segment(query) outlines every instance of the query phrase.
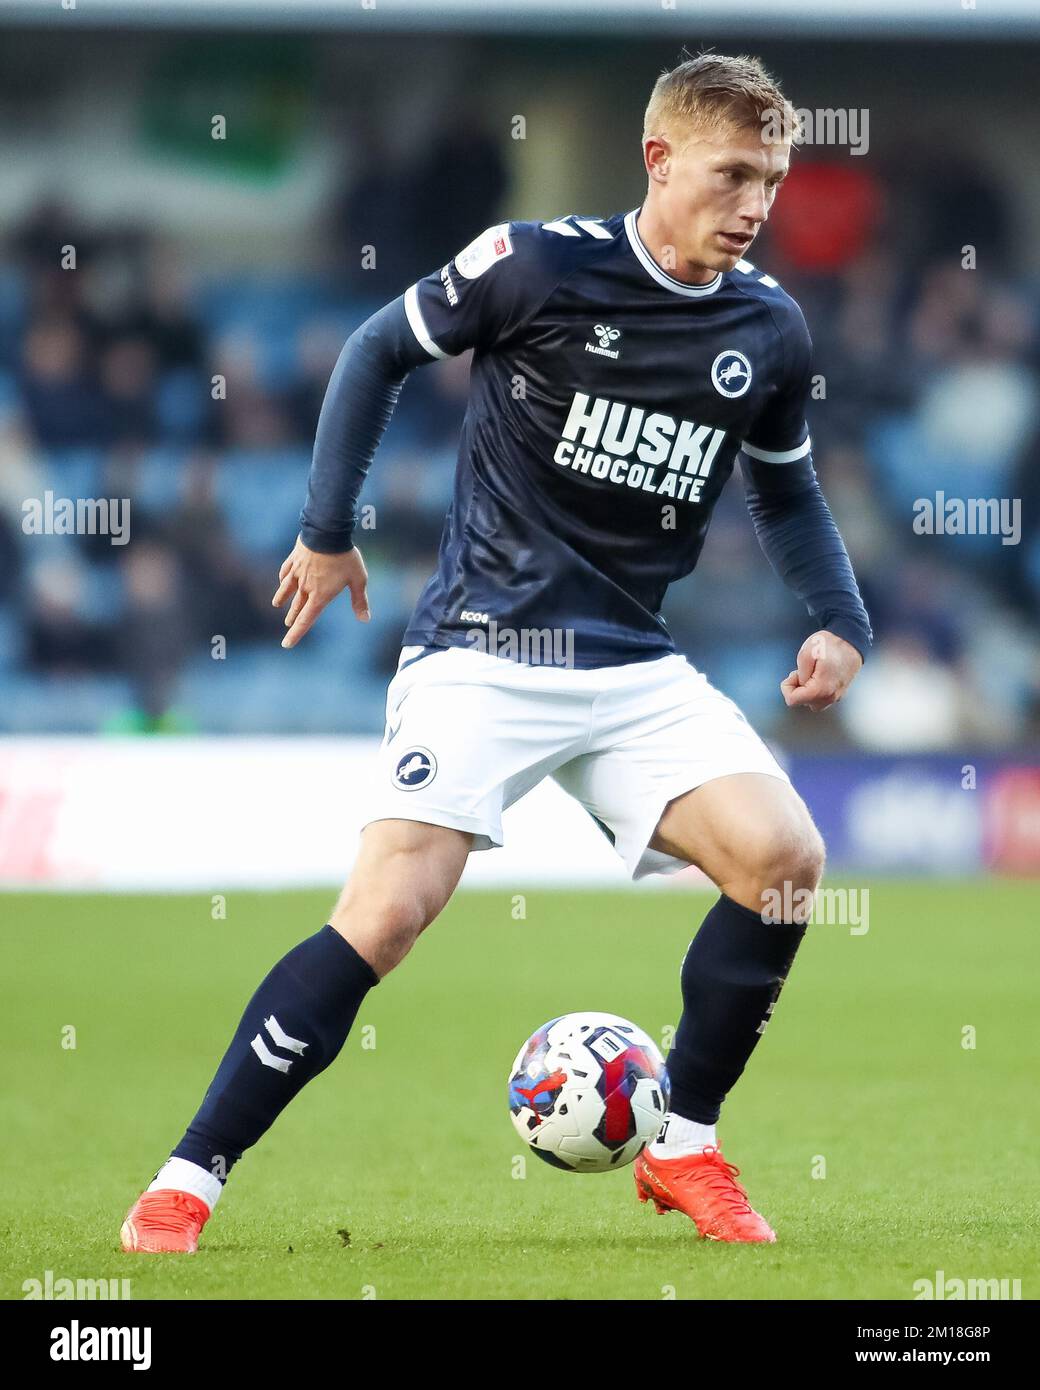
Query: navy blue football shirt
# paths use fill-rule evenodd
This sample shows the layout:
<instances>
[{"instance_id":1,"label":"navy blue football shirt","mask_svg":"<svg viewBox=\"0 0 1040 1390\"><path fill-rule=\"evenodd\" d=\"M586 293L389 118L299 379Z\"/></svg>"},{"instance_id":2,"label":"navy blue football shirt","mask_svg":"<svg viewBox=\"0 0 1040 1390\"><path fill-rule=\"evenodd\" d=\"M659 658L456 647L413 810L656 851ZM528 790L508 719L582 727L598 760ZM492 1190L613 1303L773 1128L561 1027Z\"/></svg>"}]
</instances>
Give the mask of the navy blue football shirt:
<instances>
[{"instance_id":1,"label":"navy blue football shirt","mask_svg":"<svg viewBox=\"0 0 1040 1390\"><path fill-rule=\"evenodd\" d=\"M572 215L556 221L507 223L488 229L444 267L424 278L358 332L353 364L346 348L323 409L302 532L304 543L323 550L348 548L360 485L403 378L413 365L473 349L469 403L462 429L452 503L444 527L436 571L424 589L404 635L405 645L471 645L474 626L572 631L575 665L589 667L652 659L675 650L659 610L669 583L694 570L714 506L740 451L765 480L762 517L770 512L771 479L787 468L808 479L825 515L820 580L804 595L815 618L865 651L871 634L846 554L814 479L805 411L810 385L811 343L801 310L774 280L744 260L704 285L681 283L658 265L640 239L635 211L603 220ZM804 570L787 535L779 568ZM355 397L352 419L334 407L350 387Z\"/></svg>"}]
</instances>

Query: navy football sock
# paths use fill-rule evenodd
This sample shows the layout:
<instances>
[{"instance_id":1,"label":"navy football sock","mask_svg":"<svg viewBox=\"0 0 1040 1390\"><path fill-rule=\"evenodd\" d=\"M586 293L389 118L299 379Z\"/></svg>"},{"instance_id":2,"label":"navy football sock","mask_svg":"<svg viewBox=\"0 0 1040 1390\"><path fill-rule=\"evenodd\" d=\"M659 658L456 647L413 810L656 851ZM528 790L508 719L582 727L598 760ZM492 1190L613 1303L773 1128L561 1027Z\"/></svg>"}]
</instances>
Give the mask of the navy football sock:
<instances>
[{"instance_id":1,"label":"navy football sock","mask_svg":"<svg viewBox=\"0 0 1040 1390\"><path fill-rule=\"evenodd\" d=\"M222 1181L245 1149L257 1142L299 1090L332 1062L342 1048L366 992L379 981L374 969L328 924L298 945L275 965L250 1000L233 1039L194 1119L172 1155L202 1166Z\"/></svg>"},{"instance_id":2,"label":"navy football sock","mask_svg":"<svg viewBox=\"0 0 1040 1390\"><path fill-rule=\"evenodd\" d=\"M760 915L723 895L709 912L686 953L681 972L683 1012L667 1062L671 1088L671 1108L674 1113L703 1124L715 1124L726 1095L739 1078L765 1026L806 929L805 925L766 923Z\"/></svg>"}]
</instances>

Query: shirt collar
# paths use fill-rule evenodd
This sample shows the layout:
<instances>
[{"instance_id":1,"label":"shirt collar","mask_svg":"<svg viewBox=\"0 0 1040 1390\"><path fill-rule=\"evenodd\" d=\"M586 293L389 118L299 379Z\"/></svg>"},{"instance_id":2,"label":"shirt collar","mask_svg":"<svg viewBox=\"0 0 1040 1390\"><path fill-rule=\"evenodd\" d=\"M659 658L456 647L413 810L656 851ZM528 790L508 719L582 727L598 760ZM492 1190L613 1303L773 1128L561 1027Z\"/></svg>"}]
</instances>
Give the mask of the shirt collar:
<instances>
[{"instance_id":1,"label":"shirt collar","mask_svg":"<svg viewBox=\"0 0 1040 1390\"><path fill-rule=\"evenodd\" d=\"M641 239L635 223L641 209L637 208L630 211L625 218L625 230L633 252L649 275L659 284L673 292L689 298L703 297L712 294L720 287L723 278L722 271L711 281L703 285L694 285L683 282L666 273L657 263Z\"/></svg>"}]
</instances>

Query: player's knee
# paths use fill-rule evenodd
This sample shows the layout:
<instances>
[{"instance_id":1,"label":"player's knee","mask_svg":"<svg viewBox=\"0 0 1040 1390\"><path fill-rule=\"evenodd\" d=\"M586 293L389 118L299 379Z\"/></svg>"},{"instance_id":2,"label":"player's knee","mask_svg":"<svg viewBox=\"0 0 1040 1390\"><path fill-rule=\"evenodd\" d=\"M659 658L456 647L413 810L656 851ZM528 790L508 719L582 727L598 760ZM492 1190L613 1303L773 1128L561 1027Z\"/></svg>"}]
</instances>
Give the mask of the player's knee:
<instances>
[{"instance_id":1,"label":"player's knee","mask_svg":"<svg viewBox=\"0 0 1040 1390\"><path fill-rule=\"evenodd\" d=\"M346 885L330 920L333 927L351 943L382 977L406 956L422 932L437 916L450 892L419 853L396 849L358 868Z\"/></svg>"},{"instance_id":2,"label":"player's knee","mask_svg":"<svg viewBox=\"0 0 1040 1390\"><path fill-rule=\"evenodd\" d=\"M332 925L338 929L352 919L363 918L365 933L398 955L404 954L436 915L436 909L429 894L425 893L420 885L409 883L407 876L394 878L391 865L387 883L377 889L348 885L334 913Z\"/></svg>"},{"instance_id":3,"label":"player's knee","mask_svg":"<svg viewBox=\"0 0 1040 1390\"><path fill-rule=\"evenodd\" d=\"M362 902L349 893L344 893L329 920L333 928L340 933L382 978L397 966L407 955L432 916L424 910L422 903L402 895L370 896Z\"/></svg>"},{"instance_id":4,"label":"player's knee","mask_svg":"<svg viewBox=\"0 0 1040 1390\"><path fill-rule=\"evenodd\" d=\"M822 875L825 856L823 841L807 813L792 816L779 825L774 823L748 835L742 868L745 882L745 896L758 900L770 893L787 889L792 892L814 891Z\"/></svg>"},{"instance_id":5,"label":"player's knee","mask_svg":"<svg viewBox=\"0 0 1040 1390\"><path fill-rule=\"evenodd\" d=\"M762 888L782 888L789 883L792 891L807 890L813 892L823 873L823 841L808 815L804 820L786 826L777 839L769 869L769 883L762 884Z\"/></svg>"},{"instance_id":6,"label":"player's knee","mask_svg":"<svg viewBox=\"0 0 1040 1390\"><path fill-rule=\"evenodd\" d=\"M825 847L821 836L813 823L806 817L805 821L794 833L784 855L784 882L790 882L795 890L814 891L822 877L825 859Z\"/></svg>"}]
</instances>

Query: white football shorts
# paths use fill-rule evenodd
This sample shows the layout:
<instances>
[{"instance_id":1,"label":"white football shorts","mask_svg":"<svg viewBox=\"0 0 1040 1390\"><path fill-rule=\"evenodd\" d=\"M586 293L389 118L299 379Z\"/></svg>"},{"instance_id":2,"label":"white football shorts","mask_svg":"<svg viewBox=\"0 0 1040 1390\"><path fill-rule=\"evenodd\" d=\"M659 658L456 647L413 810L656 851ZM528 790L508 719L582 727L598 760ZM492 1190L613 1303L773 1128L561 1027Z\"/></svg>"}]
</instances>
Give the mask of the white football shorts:
<instances>
[{"instance_id":1,"label":"white football shorts","mask_svg":"<svg viewBox=\"0 0 1040 1390\"><path fill-rule=\"evenodd\" d=\"M471 648L453 647L422 656L422 647L405 647L387 693L386 726L365 823L394 818L436 824L474 833L474 850L503 845L502 813L549 775L595 818L634 878L686 868L687 862L648 848L663 810L672 799L713 779L735 773L756 772L790 780L737 706L678 653L650 661L586 670L516 662Z\"/></svg>"}]
</instances>

